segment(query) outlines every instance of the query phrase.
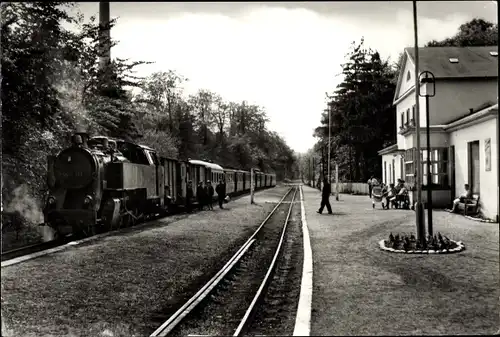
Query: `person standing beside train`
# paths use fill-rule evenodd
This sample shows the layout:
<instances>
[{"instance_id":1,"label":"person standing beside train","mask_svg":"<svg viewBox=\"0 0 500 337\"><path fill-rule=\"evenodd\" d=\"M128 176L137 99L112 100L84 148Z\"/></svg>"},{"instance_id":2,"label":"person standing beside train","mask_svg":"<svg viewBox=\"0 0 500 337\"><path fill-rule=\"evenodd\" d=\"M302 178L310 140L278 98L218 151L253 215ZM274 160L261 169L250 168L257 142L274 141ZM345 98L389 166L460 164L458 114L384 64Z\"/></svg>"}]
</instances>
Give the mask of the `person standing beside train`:
<instances>
[{"instance_id":1,"label":"person standing beside train","mask_svg":"<svg viewBox=\"0 0 500 337\"><path fill-rule=\"evenodd\" d=\"M220 179L218 184L216 187L216 191L218 194L218 200L219 206L222 210L223 208L223 204L226 194L226 186L223 180L221 179Z\"/></svg>"},{"instance_id":2,"label":"person standing beside train","mask_svg":"<svg viewBox=\"0 0 500 337\"><path fill-rule=\"evenodd\" d=\"M186 208L188 213L190 213L192 209L191 209L192 207L191 200L193 197L192 181L188 181L187 185L186 196L186 201L185 199L186 204Z\"/></svg>"},{"instance_id":3,"label":"person standing beside train","mask_svg":"<svg viewBox=\"0 0 500 337\"><path fill-rule=\"evenodd\" d=\"M202 182L201 180L198 184L196 194L198 205L199 210L202 211L204 207L204 205L206 201L206 192Z\"/></svg>"},{"instance_id":4,"label":"person standing beside train","mask_svg":"<svg viewBox=\"0 0 500 337\"><path fill-rule=\"evenodd\" d=\"M212 185L210 180L207 180L206 185L206 196L207 200L206 203L208 207L209 210L213 210L213 203L214 189Z\"/></svg>"}]
</instances>

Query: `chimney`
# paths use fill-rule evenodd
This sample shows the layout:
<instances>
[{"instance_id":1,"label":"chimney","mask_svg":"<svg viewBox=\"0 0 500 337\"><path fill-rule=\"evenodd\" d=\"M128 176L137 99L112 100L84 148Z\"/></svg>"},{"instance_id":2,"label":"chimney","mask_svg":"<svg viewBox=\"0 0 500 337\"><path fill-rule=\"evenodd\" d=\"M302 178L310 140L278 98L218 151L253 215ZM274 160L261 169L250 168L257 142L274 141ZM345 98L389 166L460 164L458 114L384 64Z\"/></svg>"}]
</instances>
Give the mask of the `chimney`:
<instances>
[{"instance_id":1,"label":"chimney","mask_svg":"<svg viewBox=\"0 0 500 337\"><path fill-rule=\"evenodd\" d=\"M473 108L469 108L469 114L471 114L475 111L473 111L474 109Z\"/></svg>"},{"instance_id":2,"label":"chimney","mask_svg":"<svg viewBox=\"0 0 500 337\"><path fill-rule=\"evenodd\" d=\"M99 31L100 57L99 63L101 71L107 66L110 61L110 50L111 46L109 25L110 19L110 2L99 2L99 23L100 27Z\"/></svg>"}]
</instances>

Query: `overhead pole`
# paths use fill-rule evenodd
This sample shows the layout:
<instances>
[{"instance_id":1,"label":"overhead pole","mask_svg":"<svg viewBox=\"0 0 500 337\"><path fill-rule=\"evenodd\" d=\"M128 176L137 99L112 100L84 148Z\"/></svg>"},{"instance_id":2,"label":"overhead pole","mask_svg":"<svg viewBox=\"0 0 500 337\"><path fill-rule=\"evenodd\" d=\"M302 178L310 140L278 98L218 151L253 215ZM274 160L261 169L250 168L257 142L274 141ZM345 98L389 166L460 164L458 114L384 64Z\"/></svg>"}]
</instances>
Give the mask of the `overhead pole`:
<instances>
[{"instance_id":1,"label":"overhead pole","mask_svg":"<svg viewBox=\"0 0 500 337\"><path fill-rule=\"evenodd\" d=\"M425 237L424 212L422 201L422 169L421 165L420 120L420 113L419 98L420 94L419 71L419 60L418 37L417 12L417 4L415 0L413 0L413 16L414 32L415 54L415 86L416 122L415 120L416 128L416 144L417 142L416 151L416 180L415 182L417 194L415 209L416 213L416 217L417 233L418 239L423 248L426 243Z\"/></svg>"},{"instance_id":2,"label":"overhead pole","mask_svg":"<svg viewBox=\"0 0 500 337\"><path fill-rule=\"evenodd\" d=\"M331 174L330 165L331 153L331 107L330 103L327 110L328 116L328 181L331 186Z\"/></svg>"},{"instance_id":3,"label":"overhead pole","mask_svg":"<svg viewBox=\"0 0 500 337\"><path fill-rule=\"evenodd\" d=\"M99 49L99 66L101 70L106 68L110 61L110 53L111 46L110 27L109 28L110 21L110 2L99 2Z\"/></svg>"}]
</instances>

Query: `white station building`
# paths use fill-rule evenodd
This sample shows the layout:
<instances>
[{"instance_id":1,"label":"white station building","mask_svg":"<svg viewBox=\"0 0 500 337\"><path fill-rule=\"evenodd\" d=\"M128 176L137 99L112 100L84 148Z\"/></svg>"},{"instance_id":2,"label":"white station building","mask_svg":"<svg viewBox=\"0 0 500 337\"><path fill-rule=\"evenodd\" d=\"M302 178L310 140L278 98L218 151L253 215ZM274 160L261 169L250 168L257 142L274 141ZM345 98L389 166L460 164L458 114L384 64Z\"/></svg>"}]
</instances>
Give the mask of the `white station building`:
<instances>
[{"instance_id":1,"label":"white station building","mask_svg":"<svg viewBox=\"0 0 500 337\"><path fill-rule=\"evenodd\" d=\"M464 184L468 183L472 189L480 198L480 211L485 218L498 219L498 135L496 126L498 115L498 46L492 47L433 47L419 48L419 72L430 71L435 77L435 84L423 83L420 88L422 95L434 88L435 97L429 97L429 117L431 160L431 175L433 206L441 208L451 207L452 200L464 192ZM415 106L415 48L405 48L403 65L400 71L393 104L396 108L396 117L397 143L379 151L382 158L382 178L384 183L393 183L399 178L404 180L410 187L414 187L416 170L414 161L416 153ZM422 162L423 183L422 202L426 202L427 173L426 98L420 97L421 156ZM417 194L414 190L409 196L414 200Z\"/></svg>"}]
</instances>

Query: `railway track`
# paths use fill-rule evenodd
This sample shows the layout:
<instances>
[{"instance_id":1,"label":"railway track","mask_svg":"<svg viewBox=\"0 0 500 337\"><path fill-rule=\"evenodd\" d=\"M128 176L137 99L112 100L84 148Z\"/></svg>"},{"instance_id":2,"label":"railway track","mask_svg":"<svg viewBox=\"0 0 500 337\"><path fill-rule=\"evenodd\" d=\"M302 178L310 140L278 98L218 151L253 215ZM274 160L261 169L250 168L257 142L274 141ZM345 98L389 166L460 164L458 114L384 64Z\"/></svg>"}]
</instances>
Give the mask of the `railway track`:
<instances>
[{"instance_id":1,"label":"railway track","mask_svg":"<svg viewBox=\"0 0 500 337\"><path fill-rule=\"evenodd\" d=\"M151 334L151 337L171 335L175 336L188 335L229 335L238 336L251 332L252 321L256 312L259 307L273 277L286 235L290 216L299 187L293 186L286 193L252 235L217 273L192 297L167 320Z\"/></svg>"},{"instance_id":2,"label":"railway track","mask_svg":"<svg viewBox=\"0 0 500 337\"><path fill-rule=\"evenodd\" d=\"M45 242L35 244L7 251L1 253L1 260L2 262L13 259L19 257L44 251L53 248L57 247L69 242L67 239L59 239L57 240L53 240Z\"/></svg>"},{"instance_id":3,"label":"railway track","mask_svg":"<svg viewBox=\"0 0 500 337\"><path fill-rule=\"evenodd\" d=\"M76 238L70 235L67 237L58 239L34 244L6 251L1 253L1 262L10 260L24 256L41 252L64 245L74 240L91 238L96 235L83 236L78 238ZM132 229L139 225L145 225L156 220L158 220L168 216L176 215L185 212L183 210L164 214L151 214L146 217L140 219L132 226L113 228L109 230L101 231L97 235L101 235L127 229ZM246 195L247 194L236 195L235 199Z\"/></svg>"}]
</instances>

